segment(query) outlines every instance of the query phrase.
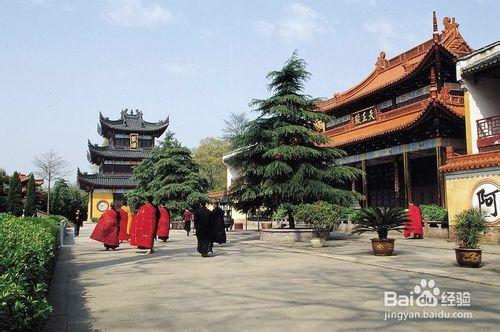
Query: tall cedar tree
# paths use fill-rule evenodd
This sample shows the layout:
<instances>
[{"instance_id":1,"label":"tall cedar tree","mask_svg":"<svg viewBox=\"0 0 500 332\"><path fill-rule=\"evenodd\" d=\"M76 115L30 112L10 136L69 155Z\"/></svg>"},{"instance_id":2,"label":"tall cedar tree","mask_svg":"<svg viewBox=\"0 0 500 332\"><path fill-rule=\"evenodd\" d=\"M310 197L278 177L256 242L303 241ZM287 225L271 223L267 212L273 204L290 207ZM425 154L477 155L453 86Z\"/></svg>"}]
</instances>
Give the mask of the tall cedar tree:
<instances>
[{"instance_id":1,"label":"tall cedar tree","mask_svg":"<svg viewBox=\"0 0 500 332\"><path fill-rule=\"evenodd\" d=\"M27 217L31 217L36 215L37 208L36 195L36 188L35 179L32 173L30 176L27 187L24 208L24 215Z\"/></svg>"},{"instance_id":2,"label":"tall cedar tree","mask_svg":"<svg viewBox=\"0 0 500 332\"><path fill-rule=\"evenodd\" d=\"M21 216L23 213L22 190L22 185L20 181L18 172L16 170L13 174L10 180L8 193L7 200L7 211L16 216Z\"/></svg>"},{"instance_id":3,"label":"tall cedar tree","mask_svg":"<svg viewBox=\"0 0 500 332\"><path fill-rule=\"evenodd\" d=\"M155 147L152 152L150 158L146 159L133 169L133 179L139 182L138 188L126 196L134 208L145 202L148 196L152 196L155 204L162 203L177 214L190 207L192 208L202 201L208 201L208 197L205 193L208 187L208 182L206 178L199 174L199 167L193 160L189 149L183 146L173 137L173 133L168 132L164 140L159 147Z\"/></svg>"},{"instance_id":4,"label":"tall cedar tree","mask_svg":"<svg viewBox=\"0 0 500 332\"><path fill-rule=\"evenodd\" d=\"M247 213L262 209L273 212L282 207L287 211L290 227L294 229L293 207L303 203L313 203L319 201L324 201L346 206L351 205L355 199L362 199L361 195L341 188L361 173L358 169L339 165L336 160L346 155L343 151L330 147L331 141L325 136L319 133L317 125L321 122L327 123L331 117L317 111L317 100L303 93L304 82L309 79L310 74L306 69L306 63L294 53L281 70L271 72L266 76L270 81L267 89L273 94L270 98L262 100L253 100L250 104L259 115L256 119L248 123L245 130L236 140L238 149L231 162L241 168L241 175L232 186L231 194L237 209Z\"/></svg>"}]
</instances>

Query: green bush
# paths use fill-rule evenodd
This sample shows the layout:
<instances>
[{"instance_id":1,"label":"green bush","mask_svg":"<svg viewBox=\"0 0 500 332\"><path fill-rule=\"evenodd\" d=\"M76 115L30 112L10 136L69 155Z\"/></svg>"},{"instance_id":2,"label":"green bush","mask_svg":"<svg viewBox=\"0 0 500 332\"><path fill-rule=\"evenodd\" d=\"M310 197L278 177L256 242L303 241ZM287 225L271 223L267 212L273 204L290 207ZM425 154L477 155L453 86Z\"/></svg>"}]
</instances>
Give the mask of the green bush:
<instances>
[{"instance_id":1,"label":"green bush","mask_svg":"<svg viewBox=\"0 0 500 332\"><path fill-rule=\"evenodd\" d=\"M489 229L485 220L485 213L478 209L471 208L463 211L456 216L454 227L453 227L456 233L456 242L459 248L475 249L479 249L480 245L479 244L482 237Z\"/></svg>"},{"instance_id":2,"label":"green bush","mask_svg":"<svg viewBox=\"0 0 500 332\"><path fill-rule=\"evenodd\" d=\"M339 213L339 209L338 207L326 202L321 201L311 204L302 204L298 206L294 209L294 215L297 220L313 226L314 230L316 236L321 236L322 231L330 229L330 230L336 225L340 224Z\"/></svg>"},{"instance_id":3,"label":"green bush","mask_svg":"<svg viewBox=\"0 0 500 332\"><path fill-rule=\"evenodd\" d=\"M55 254L59 229L57 217L37 218L21 218L6 214L0 214L0 330L32 330L40 328L52 310L46 298L48 287L55 263Z\"/></svg>"},{"instance_id":4,"label":"green bush","mask_svg":"<svg viewBox=\"0 0 500 332\"><path fill-rule=\"evenodd\" d=\"M420 205L421 212L423 217L425 220L436 221L447 221L448 219L448 214L447 210L437 205L433 204L429 205Z\"/></svg>"},{"instance_id":5,"label":"green bush","mask_svg":"<svg viewBox=\"0 0 500 332\"><path fill-rule=\"evenodd\" d=\"M99 220L99 218L97 217L92 217L91 220L92 222L97 223Z\"/></svg>"}]
</instances>

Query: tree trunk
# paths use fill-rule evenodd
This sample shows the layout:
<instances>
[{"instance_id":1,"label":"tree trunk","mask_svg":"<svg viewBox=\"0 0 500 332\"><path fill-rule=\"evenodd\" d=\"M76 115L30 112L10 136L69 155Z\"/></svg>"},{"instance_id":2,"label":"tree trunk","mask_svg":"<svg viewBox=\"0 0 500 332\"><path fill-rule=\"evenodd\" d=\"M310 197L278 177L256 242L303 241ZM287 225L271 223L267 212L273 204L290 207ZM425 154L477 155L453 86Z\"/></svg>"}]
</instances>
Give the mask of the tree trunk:
<instances>
[{"instance_id":1,"label":"tree trunk","mask_svg":"<svg viewBox=\"0 0 500 332\"><path fill-rule=\"evenodd\" d=\"M50 188L51 180L49 176L48 183L47 200L47 215L51 214L50 213Z\"/></svg>"},{"instance_id":2,"label":"tree trunk","mask_svg":"<svg viewBox=\"0 0 500 332\"><path fill-rule=\"evenodd\" d=\"M291 229L295 229L295 223L292 211L290 209L288 212L288 218L289 228Z\"/></svg>"}]
</instances>

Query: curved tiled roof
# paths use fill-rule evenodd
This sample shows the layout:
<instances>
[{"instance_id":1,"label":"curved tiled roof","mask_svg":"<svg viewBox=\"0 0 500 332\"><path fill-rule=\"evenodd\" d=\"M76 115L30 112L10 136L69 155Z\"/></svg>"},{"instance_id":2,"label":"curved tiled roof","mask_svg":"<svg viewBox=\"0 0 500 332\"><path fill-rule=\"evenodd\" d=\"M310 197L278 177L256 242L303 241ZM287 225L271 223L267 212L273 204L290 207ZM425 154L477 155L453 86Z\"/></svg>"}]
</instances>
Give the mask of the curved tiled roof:
<instances>
[{"instance_id":1,"label":"curved tiled roof","mask_svg":"<svg viewBox=\"0 0 500 332\"><path fill-rule=\"evenodd\" d=\"M447 158L447 163L438 169L442 172L451 172L456 171L476 169L494 167L500 167L500 150L495 150L497 151L483 152L469 155L457 156L451 156Z\"/></svg>"},{"instance_id":2,"label":"curved tiled roof","mask_svg":"<svg viewBox=\"0 0 500 332\"><path fill-rule=\"evenodd\" d=\"M169 117L165 120L154 123L143 120L143 113L138 110L134 111L126 109L121 111L121 118L117 120L111 120L103 116L102 113L99 113L100 123L102 129L108 128L107 129L123 131L128 132L151 133L158 137L162 135L167 128L169 124Z\"/></svg>"},{"instance_id":3,"label":"curved tiled roof","mask_svg":"<svg viewBox=\"0 0 500 332\"><path fill-rule=\"evenodd\" d=\"M437 99L430 97L424 100L413 103L379 115L379 119L373 122L369 122L355 127L351 123L323 132L332 142L330 146L338 147L363 141L370 138L402 130L411 126L417 122L432 106L438 104L445 108L458 117L463 118L465 112L463 104L463 97L447 95L438 95Z\"/></svg>"},{"instance_id":4,"label":"curved tiled roof","mask_svg":"<svg viewBox=\"0 0 500 332\"><path fill-rule=\"evenodd\" d=\"M453 18L446 18L443 20L444 28L441 34L436 38L438 40L431 39L419 45L388 60L387 61L385 52L381 52L375 65L375 68L370 75L358 84L344 92L334 94L334 97L318 104L320 111L326 112L366 96L370 95L383 88L399 83L418 71L433 55L432 49L436 45L444 52L455 58L462 55L470 53L472 50L465 41L458 31L458 25Z\"/></svg>"},{"instance_id":5,"label":"curved tiled roof","mask_svg":"<svg viewBox=\"0 0 500 332\"><path fill-rule=\"evenodd\" d=\"M110 189L115 188L132 189L137 188L138 182L133 180L128 176L112 175L107 175L99 173L94 174L82 173L78 168L77 173L77 180L81 188L95 188Z\"/></svg>"},{"instance_id":6,"label":"curved tiled roof","mask_svg":"<svg viewBox=\"0 0 500 332\"><path fill-rule=\"evenodd\" d=\"M91 159L92 160L100 158L126 159L142 159L150 157L151 150L141 149L116 149L109 146L99 146L88 141L88 146Z\"/></svg>"}]
</instances>

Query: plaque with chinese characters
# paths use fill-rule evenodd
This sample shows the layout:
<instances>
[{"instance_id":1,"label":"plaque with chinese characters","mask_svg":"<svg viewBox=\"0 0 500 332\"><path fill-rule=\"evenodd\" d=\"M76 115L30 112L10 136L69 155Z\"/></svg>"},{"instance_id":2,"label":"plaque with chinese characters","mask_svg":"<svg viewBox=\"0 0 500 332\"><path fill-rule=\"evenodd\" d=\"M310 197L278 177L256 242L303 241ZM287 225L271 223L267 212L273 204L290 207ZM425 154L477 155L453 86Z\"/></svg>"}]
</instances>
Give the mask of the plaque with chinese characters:
<instances>
[{"instance_id":1,"label":"plaque with chinese characters","mask_svg":"<svg viewBox=\"0 0 500 332\"><path fill-rule=\"evenodd\" d=\"M138 147L138 134L130 134L130 149L137 149Z\"/></svg>"},{"instance_id":2,"label":"plaque with chinese characters","mask_svg":"<svg viewBox=\"0 0 500 332\"><path fill-rule=\"evenodd\" d=\"M353 122L355 126L359 125L376 120L376 111L374 107L371 107L352 114Z\"/></svg>"}]
</instances>

